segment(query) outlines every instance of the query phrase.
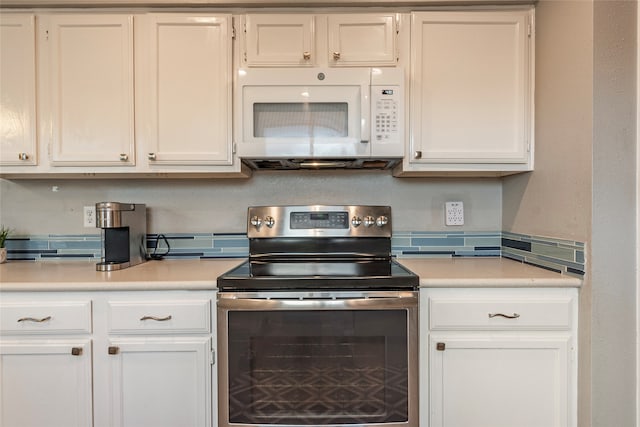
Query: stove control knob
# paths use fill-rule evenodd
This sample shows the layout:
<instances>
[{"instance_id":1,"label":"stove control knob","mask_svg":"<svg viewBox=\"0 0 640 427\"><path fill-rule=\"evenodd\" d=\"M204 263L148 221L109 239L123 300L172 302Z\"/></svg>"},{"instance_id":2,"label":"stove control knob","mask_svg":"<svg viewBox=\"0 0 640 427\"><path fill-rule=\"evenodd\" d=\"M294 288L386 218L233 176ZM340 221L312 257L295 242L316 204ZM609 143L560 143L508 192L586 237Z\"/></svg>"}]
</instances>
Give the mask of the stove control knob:
<instances>
[{"instance_id":1,"label":"stove control knob","mask_svg":"<svg viewBox=\"0 0 640 427\"><path fill-rule=\"evenodd\" d=\"M252 225L256 228L260 228L260 227L262 224L262 219L257 216L253 216L250 221Z\"/></svg>"},{"instance_id":2,"label":"stove control knob","mask_svg":"<svg viewBox=\"0 0 640 427\"><path fill-rule=\"evenodd\" d=\"M366 216L364 219L364 223L365 227L370 227L376 223L376 221L374 217L370 216Z\"/></svg>"},{"instance_id":3,"label":"stove control knob","mask_svg":"<svg viewBox=\"0 0 640 427\"><path fill-rule=\"evenodd\" d=\"M275 225L275 221L273 217L269 216L268 216L264 219L264 223L267 227L271 228Z\"/></svg>"},{"instance_id":4,"label":"stove control knob","mask_svg":"<svg viewBox=\"0 0 640 427\"><path fill-rule=\"evenodd\" d=\"M378 227L382 227L388 224L388 218L385 216L381 216L376 219L376 224Z\"/></svg>"},{"instance_id":5,"label":"stove control knob","mask_svg":"<svg viewBox=\"0 0 640 427\"><path fill-rule=\"evenodd\" d=\"M362 223L362 218L361 218L357 216L353 216L351 220L351 224L355 227L357 227L361 225Z\"/></svg>"}]
</instances>

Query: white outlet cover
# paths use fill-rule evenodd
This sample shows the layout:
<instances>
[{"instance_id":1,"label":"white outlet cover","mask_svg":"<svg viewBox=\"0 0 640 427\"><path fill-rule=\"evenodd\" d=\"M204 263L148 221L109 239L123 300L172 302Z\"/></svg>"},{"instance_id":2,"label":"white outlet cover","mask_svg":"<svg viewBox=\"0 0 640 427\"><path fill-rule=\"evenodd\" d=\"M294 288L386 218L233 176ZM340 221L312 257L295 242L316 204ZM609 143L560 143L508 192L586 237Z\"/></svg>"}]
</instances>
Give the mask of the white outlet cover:
<instances>
[{"instance_id":1,"label":"white outlet cover","mask_svg":"<svg viewBox=\"0 0 640 427\"><path fill-rule=\"evenodd\" d=\"M464 207L462 201L456 201L452 202L445 202L445 225L450 226L459 226L464 225Z\"/></svg>"},{"instance_id":2,"label":"white outlet cover","mask_svg":"<svg viewBox=\"0 0 640 427\"><path fill-rule=\"evenodd\" d=\"M84 227L91 228L96 227L96 213L95 206L84 206L83 209L83 223Z\"/></svg>"}]
</instances>

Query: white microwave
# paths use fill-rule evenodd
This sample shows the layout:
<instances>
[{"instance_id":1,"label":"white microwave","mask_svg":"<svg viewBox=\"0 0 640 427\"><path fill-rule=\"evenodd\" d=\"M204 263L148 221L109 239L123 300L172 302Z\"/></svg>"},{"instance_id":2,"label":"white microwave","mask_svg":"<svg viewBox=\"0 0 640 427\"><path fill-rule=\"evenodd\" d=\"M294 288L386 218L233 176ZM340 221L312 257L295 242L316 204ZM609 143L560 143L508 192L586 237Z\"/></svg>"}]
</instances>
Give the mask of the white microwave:
<instances>
[{"instance_id":1,"label":"white microwave","mask_svg":"<svg viewBox=\"0 0 640 427\"><path fill-rule=\"evenodd\" d=\"M404 151L404 75L402 70L397 68L325 68L249 69L241 68L236 72L234 130L238 155L244 162L255 168L299 168L307 165L345 167L374 167L366 165L392 166L402 158Z\"/></svg>"}]
</instances>

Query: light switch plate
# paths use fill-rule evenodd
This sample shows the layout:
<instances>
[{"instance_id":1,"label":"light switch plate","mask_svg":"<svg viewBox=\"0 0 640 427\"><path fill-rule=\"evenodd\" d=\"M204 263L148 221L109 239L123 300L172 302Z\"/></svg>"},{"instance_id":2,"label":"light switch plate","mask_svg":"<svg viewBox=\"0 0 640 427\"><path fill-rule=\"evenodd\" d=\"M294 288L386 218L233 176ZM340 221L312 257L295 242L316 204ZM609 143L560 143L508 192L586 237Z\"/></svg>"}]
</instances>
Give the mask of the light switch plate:
<instances>
[{"instance_id":1,"label":"light switch plate","mask_svg":"<svg viewBox=\"0 0 640 427\"><path fill-rule=\"evenodd\" d=\"M445 225L450 226L459 226L464 225L464 207L462 201L456 201L452 202L445 202Z\"/></svg>"}]
</instances>

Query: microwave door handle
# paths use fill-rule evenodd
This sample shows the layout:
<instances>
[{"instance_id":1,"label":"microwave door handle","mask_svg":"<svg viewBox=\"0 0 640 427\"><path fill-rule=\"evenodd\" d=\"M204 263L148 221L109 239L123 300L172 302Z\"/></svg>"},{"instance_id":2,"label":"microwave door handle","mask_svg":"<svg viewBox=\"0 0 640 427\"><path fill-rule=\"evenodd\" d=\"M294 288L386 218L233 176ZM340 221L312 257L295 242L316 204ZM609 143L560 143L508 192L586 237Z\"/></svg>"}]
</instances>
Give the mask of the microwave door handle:
<instances>
[{"instance_id":1,"label":"microwave door handle","mask_svg":"<svg viewBox=\"0 0 640 427\"><path fill-rule=\"evenodd\" d=\"M362 143L368 143L370 140L370 134L371 130L370 121L371 110L370 101L371 97L370 92L370 87L367 85L361 85L361 102L360 139Z\"/></svg>"}]
</instances>

